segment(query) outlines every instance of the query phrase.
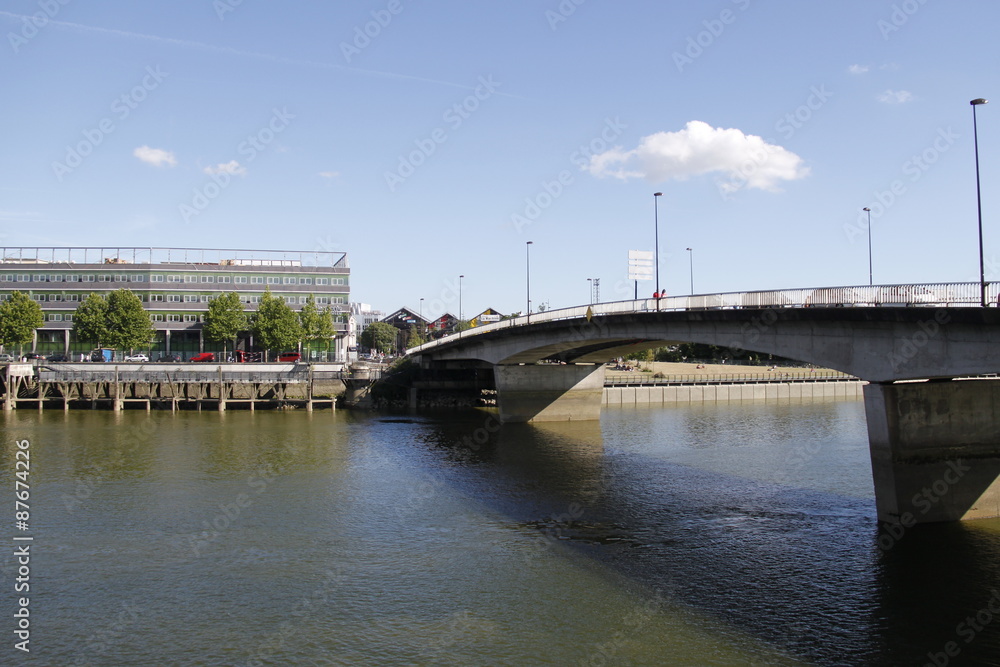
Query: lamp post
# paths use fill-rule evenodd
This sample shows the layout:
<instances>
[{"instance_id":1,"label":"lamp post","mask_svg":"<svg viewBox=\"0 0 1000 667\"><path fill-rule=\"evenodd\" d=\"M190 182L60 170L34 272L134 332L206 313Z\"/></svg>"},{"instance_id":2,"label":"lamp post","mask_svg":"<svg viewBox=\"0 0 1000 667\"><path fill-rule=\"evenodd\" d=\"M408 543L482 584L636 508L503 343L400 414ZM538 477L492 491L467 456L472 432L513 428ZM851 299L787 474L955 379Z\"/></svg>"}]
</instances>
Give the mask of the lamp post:
<instances>
[{"instance_id":1,"label":"lamp post","mask_svg":"<svg viewBox=\"0 0 1000 667\"><path fill-rule=\"evenodd\" d=\"M687 247L686 249L689 254L690 280L690 292L692 296L694 294L693 283L693 248Z\"/></svg>"},{"instance_id":2,"label":"lamp post","mask_svg":"<svg viewBox=\"0 0 1000 667\"><path fill-rule=\"evenodd\" d=\"M420 298L419 301L419 309L418 311L421 318L422 318L422 306L424 299L425 298Z\"/></svg>"},{"instance_id":3,"label":"lamp post","mask_svg":"<svg viewBox=\"0 0 1000 667\"><path fill-rule=\"evenodd\" d=\"M658 240L658 198L662 196L662 192L656 192L654 195L654 240L655 270L655 280L656 286L655 291L660 294L659 271L660 263L659 265L658 252L659 247Z\"/></svg>"},{"instance_id":4,"label":"lamp post","mask_svg":"<svg viewBox=\"0 0 1000 667\"><path fill-rule=\"evenodd\" d=\"M462 280L464 277L464 275L459 275L459 293L460 309L459 322L461 323L464 319L462 305Z\"/></svg>"},{"instance_id":5,"label":"lamp post","mask_svg":"<svg viewBox=\"0 0 1000 667\"><path fill-rule=\"evenodd\" d=\"M531 302L530 297L530 247L533 243L533 241L526 241L526 303L527 323L530 323L530 307Z\"/></svg>"},{"instance_id":6,"label":"lamp post","mask_svg":"<svg viewBox=\"0 0 1000 667\"><path fill-rule=\"evenodd\" d=\"M980 98L969 101L973 108L974 132L974 138L976 169L978 221L979 251L981 300L981 306L986 307L986 288L984 262L984 253L982 223L981 195L979 165L978 146L978 140L976 118L976 107L980 105L987 104L988 100Z\"/></svg>"},{"instance_id":7,"label":"lamp post","mask_svg":"<svg viewBox=\"0 0 1000 667\"><path fill-rule=\"evenodd\" d=\"M587 278L588 283L589 299L589 304L593 305L593 289L592 278Z\"/></svg>"},{"instance_id":8,"label":"lamp post","mask_svg":"<svg viewBox=\"0 0 1000 667\"><path fill-rule=\"evenodd\" d=\"M873 285L872 260L871 224L871 211L870 207L864 207L862 210L868 213L868 234L869 268L869 283L871 287Z\"/></svg>"}]
</instances>

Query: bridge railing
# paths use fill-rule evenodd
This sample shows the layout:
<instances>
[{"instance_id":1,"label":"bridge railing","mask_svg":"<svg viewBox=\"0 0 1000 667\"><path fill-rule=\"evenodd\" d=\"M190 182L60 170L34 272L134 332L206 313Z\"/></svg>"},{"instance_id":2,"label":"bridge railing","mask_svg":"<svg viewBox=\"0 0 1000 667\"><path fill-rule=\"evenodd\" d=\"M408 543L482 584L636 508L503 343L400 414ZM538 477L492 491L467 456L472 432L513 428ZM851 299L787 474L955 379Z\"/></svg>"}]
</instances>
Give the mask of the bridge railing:
<instances>
[{"instance_id":1,"label":"bridge railing","mask_svg":"<svg viewBox=\"0 0 1000 667\"><path fill-rule=\"evenodd\" d=\"M410 349L407 354L417 354L463 338L509 328L545 322L617 314L671 311L755 308L852 307L977 307L981 305L981 286L979 282L967 283L941 283L840 287L805 288L666 297L610 302L559 309L525 315L465 330ZM1000 283L987 283L986 305L997 306L1000 295Z\"/></svg>"}]
</instances>

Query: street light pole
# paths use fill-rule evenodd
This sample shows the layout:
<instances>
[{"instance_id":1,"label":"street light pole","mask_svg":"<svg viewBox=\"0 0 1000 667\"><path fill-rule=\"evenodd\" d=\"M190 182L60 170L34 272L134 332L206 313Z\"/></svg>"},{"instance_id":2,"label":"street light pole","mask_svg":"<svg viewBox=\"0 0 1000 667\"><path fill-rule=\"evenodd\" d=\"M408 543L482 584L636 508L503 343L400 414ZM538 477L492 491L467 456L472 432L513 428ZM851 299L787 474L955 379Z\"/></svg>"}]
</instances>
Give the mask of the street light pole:
<instances>
[{"instance_id":1,"label":"street light pole","mask_svg":"<svg viewBox=\"0 0 1000 667\"><path fill-rule=\"evenodd\" d=\"M658 257L659 244L658 243L658 198L662 196L662 192L656 192L654 195L654 239L655 271L655 281L656 285L655 292L660 293L659 271L660 265Z\"/></svg>"},{"instance_id":2,"label":"street light pole","mask_svg":"<svg viewBox=\"0 0 1000 667\"><path fill-rule=\"evenodd\" d=\"M987 104L988 100L980 98L969 101L973 108L974 130L974 138L976 169L977 201L978 215L979 255L980 272L981 304L984 308L986 305L986 289L984 259L981 200L978 146L978 140L976 118L976 107L980 105Z\"/></svg>"},{"instance_id":3,"label":"street light pole","mask_svg":"<svg viewBox=\"0 0 1000 667\"><path fill-rule=\"evenodd\" d=\"M464 318L462 306L462 280L464 277L464 275L459 275L459 292L460 308L459 323L464 322Z\"/></svg>"},{"instance_id":4,"label":"street light pole","mask_svg":"<svg viewBox=\"0 0 1000 667\"><path fill-rule=\"evenodd\" d=\"M526 241L526 306L527 322L530 323L531 306L530 291L530 247L533 243L533 241Z\"/></svg>"},{"instance_id":5,"label":"street light pole","mask_svg":"<svg viewBox=\"0 0 1000 667\"><path fill-rule=\"evenodd\" d=\"M592 278L587 278L588 283L589 299L589 304L593 305L594 302L593 297L593 289Z\"/></svg>"},{"instance_id":6,"label":"street light pole","mask_svg":"<svg viewBox=\"0 0 1000 667\"><path fill-rule=\"evenodd\" d=\"M871 229L871 211L870 207L864 207L862 210L868 213L868 239L869 261L869 270L870 286L873 286L872 259L872 252Z\"/></svg>"},{"instance_id":7,"label":"street light pole","mask_svg":"<svg viewBox=\"0 0 1000 667\"><path fill-rule=\"evenodd\" d=\"M685 249L689 252L690 281L690 291L691 295L694 295L693 282L693 248L689 247Z\"/></svg>"}]
</instances>

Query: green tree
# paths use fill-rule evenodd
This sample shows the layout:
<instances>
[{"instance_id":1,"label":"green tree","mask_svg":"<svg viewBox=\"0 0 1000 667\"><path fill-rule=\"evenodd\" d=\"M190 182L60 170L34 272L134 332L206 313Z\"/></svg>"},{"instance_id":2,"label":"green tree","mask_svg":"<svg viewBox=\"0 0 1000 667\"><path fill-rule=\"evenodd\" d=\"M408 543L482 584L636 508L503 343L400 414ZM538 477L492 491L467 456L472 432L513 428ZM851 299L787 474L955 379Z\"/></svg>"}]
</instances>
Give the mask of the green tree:
<instances>
[{"instance_id":1,"label":"green tree","mask_svg":"<svg viewBox=\"0 0 1000 667\"><path fill-rule=\"evenodd\" d=\"M7 346L17 345L20 349L23 345L32 341L34 330L44 325L44 319L40 305L25 294L19 291L14 291L7 300L0 302L0 345Z\"/></svg>"},{"instance_id":2,"label":"green tree","mask_svg":"<svg viewBox=\"0 0 1000 667\"><path fill-rule=\"evenodd\" d=\"M78 340L91 342L95 347L101 347L102 343L108 339L107 301L102 295L95 293L90 293L80 304L76 309L73 320L73 330Z\"/></svg>"},{"instance_id":3,"label":"green tree","mask_svg":"<svg viewBox=\"0 0 1000 667\"><path fill-rule=\"evenodd\" d=\"M206 340L223 343L223 356L226 352L226 342L233 340L235 349L235 339L239 332L249 330L249 322L244 310L244 306L237 292L229 292L220 295L210 302L205 317L203 333Z\"/></svg>"},{"instance_id":4,"label":"green tree","mask_svg":"<svg viewBox=\"0 0 1000 667\"><path fill-rule=\"evenodd\" d=\"M109 294L107 298L107 341L111 347L119 349L133 351L136 347L142 349L147 347L155 334L155 331L148 313L143 307L142 303L138 296L129 289L119 289Z\"/></svg>"},{"instance_id":5,"label":"green tree","mask_svg":"<svg viewBox=\"0 0 1000 667\"><path fill-rule=\"evenodd\" d=\"M367 327L361 334L359 341L362 345L372 350L376 350L385 353L389 353L393 351L396 342L397 330L394 326L384 322L374 322Z\"/></svg>"},{"instance_id":6,"label":"green tree","mask_svg":"<svg viewBox=\"0 0 1000 667\"><path fill-rule=\"evenodd\" d=\"M415 325L411 325L408 332L406 347L410 348L418 346L426 342L419 329Z\"/></svg>"},{"instance_id":7,"label":"green tree","mask_svg":"<svg viewBox=\"0 0 1000 667\"><path fill-rule=\"evenodd\" d=\"M295 347L302 338L302 328L298 315L280 298L272 295L268 287L264 293L257 311L252 319L251 330L258 344L268 350Z\"/></svg>"},{"instance_id":8,"label":"green tree","mask_svg":"<svg viewBox=\"0 0 1000 667\"><path fill-rule=\"evenodd\" d=\"M329 306L322 310L317 309L313 295L310 295L299 313L303 341L314 342L324 341L328 344L335 334L332 311Z\"/></svg>"}]
</instances>

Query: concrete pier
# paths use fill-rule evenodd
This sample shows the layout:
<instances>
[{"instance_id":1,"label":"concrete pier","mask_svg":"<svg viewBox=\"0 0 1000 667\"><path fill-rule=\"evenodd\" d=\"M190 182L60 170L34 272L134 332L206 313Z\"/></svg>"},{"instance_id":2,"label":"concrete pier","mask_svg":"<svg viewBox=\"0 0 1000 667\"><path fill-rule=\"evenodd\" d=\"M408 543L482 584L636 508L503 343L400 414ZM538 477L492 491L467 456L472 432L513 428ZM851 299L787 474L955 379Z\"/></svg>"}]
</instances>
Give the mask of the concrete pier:
<instances>
[{"instance_id":1,"label":"concrete pier","mask_svg":"<svg viewBox=\"0 0 1000 667\"><path fill-rule=\"evenodd\" d=\"M877 510L880 521L913 525L918 523L999 517L1000 511L1000 379L971 379L922 382L907 382L867 385L864 390Z\"/></svg>"},{"instance_id":2,"label":"concrete pier","mask_svg":"<svg viewBox=\"0 0 1000 667\"><path fill-rule=\"evenodd\" d=\"M541 364L498 365L494 368L499 413L501 422L530 422L553 421L599 420L603 399L605 366L601 364L573 364L563 365Z\"/></svg>"}]
</instances>

